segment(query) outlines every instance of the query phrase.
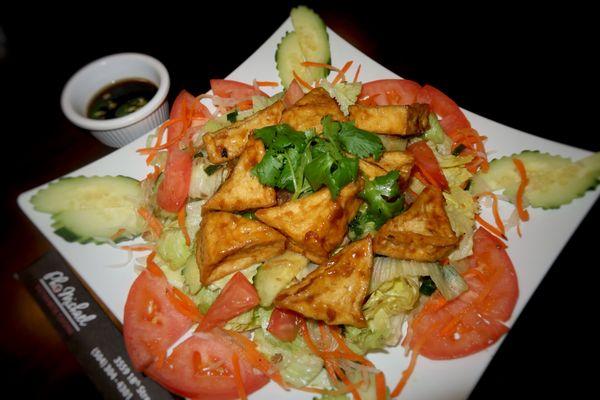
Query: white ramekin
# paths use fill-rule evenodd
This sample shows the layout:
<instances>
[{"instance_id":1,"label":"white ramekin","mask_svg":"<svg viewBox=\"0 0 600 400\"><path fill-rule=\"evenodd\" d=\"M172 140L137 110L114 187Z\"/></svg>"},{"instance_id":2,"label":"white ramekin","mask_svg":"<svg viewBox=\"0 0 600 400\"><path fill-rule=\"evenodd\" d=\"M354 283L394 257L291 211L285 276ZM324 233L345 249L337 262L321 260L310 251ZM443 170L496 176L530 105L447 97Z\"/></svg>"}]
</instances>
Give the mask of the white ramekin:
<instances>
[{"instance_id":1,"label":"white ramekin","mask_svg":"<svg viewBox=\"0 0 600 400\"><path fill-rule=\"evenodd\" d=\"M66 117L74 124L82 128L90 130L93 136L105 144L112 147L121 147L148 132L168 119L169 108L166 99L170 84L168 72L161 62L147 55L136 53L121 53L104 57L90 63L74 74L64 87L61 97L61 107ZM92 98L100 90L108 85L118 81L132 78L141 78L154 83L158 88L157 92L147 104L135 112L122 117L105 120L96 120L87 117L87 109Z\"/></svg>"}]
</instances>

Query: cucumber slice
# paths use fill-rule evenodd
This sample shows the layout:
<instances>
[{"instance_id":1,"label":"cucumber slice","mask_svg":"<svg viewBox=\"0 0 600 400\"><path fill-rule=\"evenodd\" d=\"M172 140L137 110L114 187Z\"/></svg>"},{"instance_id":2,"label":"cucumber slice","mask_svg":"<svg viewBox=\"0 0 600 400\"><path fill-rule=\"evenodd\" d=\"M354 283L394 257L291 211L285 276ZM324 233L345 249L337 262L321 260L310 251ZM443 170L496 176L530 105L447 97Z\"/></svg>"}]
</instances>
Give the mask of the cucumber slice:
<instances>
[{"instance_id":1,"label":"cucumber slice","mask_svg":"<svg viewBox=\"0 0 600 400\"><path fill-rule=\"evenodd\" d=\"M53 215L53 222L52 226L55 230L55 233L70 242L78 242L83 244L91 242L98 244L105 243L120 230L124 230L117 238L113 238L114 242L128 240L135 236L139 235L144 229L144 221L138 216L135 208L129 207L111 207L109 208L101 208L73 210L66 210Z\"/></svg>"},{"instance_id":2,"label":"cucumber slice","mask_svg":"<svg viewBox=\"0 0 600 400\"><path fill-rule=\"evenodd\" d=\"M291 10L291 18L294 29L298 36L299 43L305 60L314 62L330 64L331 58L329 39L325 24L318 14L305 6L300 6ZM312 81L327 77L330 71L324 68L309 67L312 77Z\"/></svg>"},{"instance_id":3,"label":"cucumber slice","mask_svg":"<svg viewBox=\"0 0 600 400\"><path fill-rule=\"evenodd\" d=\"M37 211L49 213L56 213L68 210L115 207L133 207L141 204L143 200L143 195L138 181L132 178L123 176L103 176L85 177L75 177L63 178L50 184L47 188L41 190L32 197L31 201Z\"/></svg>"},{"instance_id":4,"label":"cucumber slice","mask_svg":"<svg viewBox=\"0 0 600 400\"><path fill-rule=\"evenodd\" d=\"M31 201L35 209L39 211L53 214L55 233L70 242L88 243L92 242L99 244L111 241L117 242L130 239L142 233L145 227L144 220L138 215L137 210L143 203L143 195L139 182L135 179L123 176L81 177L64 178L52 183L46 188L39 191L32 197ZM118 231L122 231L118 237L113 237Z\"/></svg>"},{"instance_id":5,"label":"cucumber slice","mask_svg":"<svg viewBox=\"0 0 600 400\"><path fill-rule=\"evenodd\" d=\"M480 171L472 178L470 192L475 195L488 191L504 190L503 194L507 196L511 202L515 203L516 195L520 182L519 174L512 160L514 156L522 161L526 169L529 182L525 189L524 198L531 206L546 209L556 208L569 203L574 199L583 196L587 190L594 190L600 178L600 152L576 162L560 156L534 151L525 151L521 153L491 161L489 171L485 173Z\"/></svg>"},{"instance_id":6,"label":"cucumber slice","mask_svg":"<svg viewBox=\"0 0 600 400\"><path fill-rule=\"evenodd\" d=\"M275 57L277 68L283 87L287 88L294 78L293 72L295 71L299 76L300 78L309 83L314 81L312 73L308 68L301 65L301 63L305 61L296 32L288 32L282 39L278 46Z\"/></svg>"}]
</instances>

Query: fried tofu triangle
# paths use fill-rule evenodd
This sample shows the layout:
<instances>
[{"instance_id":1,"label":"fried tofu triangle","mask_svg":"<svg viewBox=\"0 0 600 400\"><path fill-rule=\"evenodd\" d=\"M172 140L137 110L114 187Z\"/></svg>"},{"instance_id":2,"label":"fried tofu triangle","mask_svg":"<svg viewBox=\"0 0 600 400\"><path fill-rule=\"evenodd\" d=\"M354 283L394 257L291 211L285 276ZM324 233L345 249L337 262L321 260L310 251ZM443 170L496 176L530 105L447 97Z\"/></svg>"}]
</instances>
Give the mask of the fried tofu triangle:
<instances>
[{"instance_id":1,"label":"fried tofu triangle","mask_svg":"<svg viewBox=\"0 0 600 400\"><path fill-rule=\"evenodd\" d=\"M332 119L336 121L344 121L346 119L335 100L331 98L324 88L319 87L312 90L299 100L290 108L284 111L282 115L281 122L289 125L297 131L304 131L314 127L317 132L322 132L321 119L327 115L331 115Z\"/></svg>"},{"instance_id":2,"label":"fried tofu triangle","mask_svg":"<svg viewBox=\"0 0 600 400\"><path fill-rule=\"evenodd\" d=\"M249 143L239 158L237 163L232 173L214 195L207 201L203 207L203 211L210 210L218 210L231 212L259 208L270 207L277 203L275 189L261 184L258 178L252 174L252 168L261 161L265 153L264 144L259 140L250 139Z\"/></svg>"},{"instance_id":3,"label":"fried tofu triangle","mask_svg":"<svg viewBox=\"0 0 600 400\"><path fill-rule=\"evenodd\" d=\"M451 253L458 243L458 239L452 229L444 208L442 191L427 186L407 211L386 222L376 234L373 245L375 253L401 259L405 259L429 262L437 261Z\"/></svg>"},{"instance_id":4,"label":"fried tofu triangle","mask_svg":"<svg viewBox=\"0 0 600 400\"><path fill-rule=\"evenodd\" d=\"M280 292L275 301L275 306L294 311L306 317L320 320L332 325L346 324L361 328L366 326L366 322L362 312L362 307L368 291L373 265L372 240L369 236L361 240L348 245L326 263L320 266L300 282Z\"/></svg>"},{"instance_id":5,"label":"fried tofu triangle","mask_svg":"<svg viewBox=\"0 0 600 400\"><path fill-rule=\"evenodd\" d=\"M336 200L332 199L329 189L325 187L315 193L295 201L290 201L280 206L258 210L254 213L259 220L283 233L292 240L288 243L289 249L303 254L312 261L319 264L326 261L330 252L336 248L342 241L346 233L348 224L357 211L362 201L356 197L362 186L359 182L353 182L344 187Z\"/></svg>"},{"instance_id":6,"label":"fried tofu triangle","mask_svg":"<svg viewBox=\"0 0 600 400\"><path fill-rule=\"evenodd\" d=\"M197 234L197 243L196 258L200 271L200 280L205 286L225 276L248 267L256 263L261 262L284 252L286 238L275 230L259 222L248 219L241 216L225 212L213 212L203 217L200 228Z\"/></svg>"},{"instance_id":7,"label":"fried tofu triangle","mask_svg":"<svg viewBox=\"0 0 600 400\"><path fill-rule=\"evenodd\" d=\"M380 159L376 161L372 158L362 159L359 160L359 167L361 171L367 178L372 179L386 174L391 171L396 170L400 172L400 178L402 182L408 182L414 162L414 157L408 153L401 151L387 151L382 154Z\"/></svg>"},{"instance_id":8,"label":"fried tofu triangle","mask_svg":"<svg viewBox=\"0 0 600 400\"><path fill-rule=\"evenodd\" d=\"M370 106L357 105L349 106L349 119L355 122L355 126L361 129L376 133L402 136L418 134L422 133L429 128L428 116L430 107L426 104L400 105Z\"/></svg>"},{"instance_id":9,"label":"fried tofu triangle","mask_svg":"<svg viewBox=\"0 0 600 400\"><path fill-rule=\"evenodd\" d=\"M206 148L208 158L211 162L216 164L225 162L233 159L239 156L246 146L250 133L255 129L277 124L283 112L284 106L282 101L278 101L270 106L243 120L212 133L208 133L203 136L203 142Z\"/></svg>"}]
</instances>

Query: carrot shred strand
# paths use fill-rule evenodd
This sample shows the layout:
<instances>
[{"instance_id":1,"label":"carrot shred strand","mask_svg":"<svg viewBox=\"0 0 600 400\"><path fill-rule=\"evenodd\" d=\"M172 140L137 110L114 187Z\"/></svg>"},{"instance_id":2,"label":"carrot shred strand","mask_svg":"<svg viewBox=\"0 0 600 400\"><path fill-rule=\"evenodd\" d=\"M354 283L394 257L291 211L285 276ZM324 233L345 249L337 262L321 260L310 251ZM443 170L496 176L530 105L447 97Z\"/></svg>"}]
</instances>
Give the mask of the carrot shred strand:
<instances>
[{"instance_id":1,"label":"carrot shred strand","mask_svg":"<svg viewBox=\"0 0 600 400\"><path fill-rule=\"evenodd\" d=\"M413 349L411 353L411 358L408 367L402 372L402 376L400 380L390 395L393 398L399 396L401 392L405 386L413 372L416 365L417 358L419 354L417 350Z\"/></svg>"},{"instance_id":2,"label":"carrot shred strand","mask_svg":"<svg viewBox=\"0 0 600 400\"><path fill-rule=\"evenodd\" d=\"M302 66L310 67L314 67L325 68L334 71L339 71L339 68L336 67L329 64L323 63L314 62L308 61L306 61L301 63Z\"/></svg>"},{"instance_id":3,"label":"carrot shred strand","mask_svg":"<svg viewBox=\"0 0 600 400\"><path fill-rule=\"evenodd\" d=\"M270 81L256 81L256 84L261 87L278 87L279 85L279 83L278 82Z\"/></svg>"},{"instance_id":4,"label":"carrot shred strand","mask_svg":"<svg viewBox=\"0 0 600 400\"><path fill-rule=\"evenodd\" d=\"M178 224L184 236L185 240L187 246L190 246L191 242L190 237L187 230L186 223L186 208L185 206L181 208L177 214Z\"/></svg>"},{"instance_id":5,"label":"carrot shred strand","mask_svg":"<svg viewBox=\"0 0 600 400\"><path fill-rule=\"evenodd\" d=\"M475 217L476 221L486 229L495 235L505 240L507 240L506 236L496 227L495 227L486 221L482 218L481 218L479 214L476 214Z\"/></svg>"},{"instance_id":6,"label":"carrot shred strand","mask_svg":"<svg viewBox=\"0 0 600 400\"><path fill-rule=\"evenodd\" d=\"M156 255L157 254L153 251L147 256L146 263L146 269L153 275L157 277L161 277L165 275L163 272L160 268L154 261L154 259Z\"/></svg>"},{"instance_id":7,"label":"carrot shred strand","mask_svg":"<svg viewBox=\"0 0 600 400\"><path fill-rule=\"evenodd\" d=\"M529 215L528 211L524 209L524 204L523 200L524 194L525 189L528 183L527 173L524 165L522 161L517 158L512 158L513 162L515 165L520 176L521 180L517 193L516 200L517 211L521 220L525 222L529 220Z\"/></svg>"},{"instance_id":8,"label":"carrot shred strand","mask_svg":"<svg viewBox=\"0 0 600 400\"><path fill-rule=\"evenodd\" d=\"M358 81L359 75L361 71L361 66L362 66L360 63L356 71L353 79L353 83L356 83Z\"/></svg>"},{"instance_id":9,"label":"carrot shred strand","mask_svg":"<svg viewBox=\"0 0 600 400\"><path fill-rule=\"evenodd\" d=\"M144 207L138 208L138 214L143 217L146 221L151 231L158 237L160 237L162 230L162 225L158 219L149 211Z\"/></svg>"},{"instance_id":10,"label":"carrot shred strand","mask_svg":"<svg viewBox=\"0 0 600 400\"><path fill-rule=\"evenodd\" d=\"M239 358L238 354L234 352L232 355L232 367L236 386L240 399L245 400L247 399L247 395L245 389L243 380L241 374L239 362Z\"/></svg>"},{"instance_id":11,"label":"carrot shred strand","mask_svg":"<svg viewBox=\"0 0 600 400\"><path fill-rule=\"evenodd\" d=\"M313 88L310 84L305 81L294 71L293 72L294 77L298 82L298 83L304 87L309 90L312 90Z\"/></svg>"},{"instance_id":12,"label":"carrot shred strand","mask_svg":"<svg viewBox=\"0 0 600 400\"><path fill-rule=\"evenodd\" d=\"M345 81L345 74L349 69L353 63L353 61L348 61L342 68L338 73L332 82L332 85L334 85L341 81Z\"/></svg>"}]
</instances>

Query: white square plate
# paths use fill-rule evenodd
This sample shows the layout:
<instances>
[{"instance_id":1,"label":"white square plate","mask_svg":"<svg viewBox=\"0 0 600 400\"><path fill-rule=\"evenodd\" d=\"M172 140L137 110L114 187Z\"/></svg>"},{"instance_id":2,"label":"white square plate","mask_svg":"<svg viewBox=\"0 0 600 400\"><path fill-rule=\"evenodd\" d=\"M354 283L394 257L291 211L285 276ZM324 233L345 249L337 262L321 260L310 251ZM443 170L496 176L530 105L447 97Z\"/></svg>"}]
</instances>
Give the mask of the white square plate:
<instances>
[{"instance_id":1,"label":"white square plate","mask_svg":"<svg viewBox=\"0 0 600 400\"><path fill-rule=\"evenodd\" d=\"M508 327L512 325L536 288L577 227L600 195L600 188L557 210L530 210L531 220L522 226L523 238L518 238L514 231L509 232L509 253L518 274L520 296ZM123 310L129 288L136 276L132 264L121 268L109 267L126 261L127 253L106 245L98 246L69 243L53 233L50 215L36 212L30 202L31 196L44 185L21 194L18 199L19 206L37 227L69 263L118 320L123 321ZM402 394L402 398L429 399L467 398L500 345L501 340L493 346L470 357L448 361L431 361L421 357L413 374ZM475 129L489 138L486 145L493 158L516 153L526 149L534 149L577 159L587 156L590 152L547 140L510 128L466 111L467 117ZM142 179L149 171L142 157L134 151L145 146L145 136L107 156L67 175L69 176L124 175ZM274 56L277 44L285 32L293 29L289 18L259 49L226 78L250 83L253 79L279 81L274 62ZM334 32L329 30L333 65L341 65L351 59L355 66L362 63L361 80L367 82L371 80L399 77L352 46ZM397 382L408 361L399 347L384 353L373 354L369 357L385 374L391 389ZM297 391L285 392L273 382L250 397L254 399L291 398L296 399L313 398L310 394ZM507 216L512 206L504 205L500 212ZM489 210L484 210L483 217L490 220Z\"/></svg>"}]
</instances>

